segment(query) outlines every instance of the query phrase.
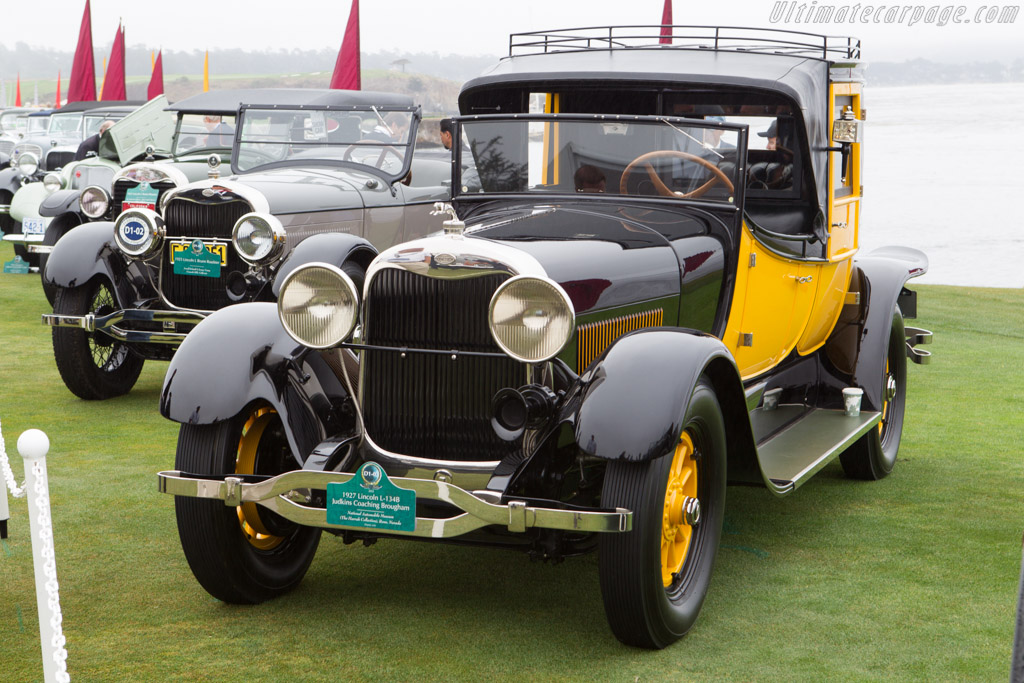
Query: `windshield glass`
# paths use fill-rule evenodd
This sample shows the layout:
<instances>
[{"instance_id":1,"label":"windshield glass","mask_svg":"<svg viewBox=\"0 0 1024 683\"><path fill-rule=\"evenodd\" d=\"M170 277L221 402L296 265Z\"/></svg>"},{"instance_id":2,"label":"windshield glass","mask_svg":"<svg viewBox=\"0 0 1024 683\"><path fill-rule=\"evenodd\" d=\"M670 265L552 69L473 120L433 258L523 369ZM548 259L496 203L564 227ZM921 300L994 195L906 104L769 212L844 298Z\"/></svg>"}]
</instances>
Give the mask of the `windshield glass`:
<instances>
[{"instance_id":1,"label":"windshield glass","mask_svg":"<svg viewBox=\"0 0 1024 683\"><path fill-rule=\"evenodd\" d=\"M487 119L461 122L464 148L461 183L464 192L504 193L543 192L634 195L733 202L736 183L736 161L739 131L709 128L680 119L641 120L609 117L583 120L566 120L549 117L531 117L535 120ZM712 141L721 132L721 141Z\"/></svg>"},{"instance_id":2,"label":"windshield glass","mask_svg":"<svg viewBox=\"0 0 1024 683\"><path fill-rule=\"evenodd\" d=\"M244 110L236 166L239 171L247 171L268 164L284 161L304 162L322 160L350 162L374 167L389 175L399 175L411 148L409 136L413 117L412 110L395 111L382 109L302 110L248 108Z\"/></svg>"},{"instance_id":3,"label":"windshield glass","mask_svg":"<svg viewBox=\"0 0 1024 683\"><path fill-rule=\"evenodd\" d=\"M29 134L41 134L46 132L49 122L49 116L29 116L28 119Z\"/></svg>"},{"instance_id":4,"label":"windshield glass","mask_svg":"<svg viewBox=\"0 0 1024 683\"><path fill-rule=\"evenodd\" d=\"M192 153L203 153L209 150L231 150L235 133L236 119L234 115L218 115L184 114L178 117L178 128L175 137L173 154L177 156Z\"/></svg>"},{"instance_id":5,"label":"windshield glass","mask_svg":"<svg viewBox=\"0 0 1024 683\"><path fill-rule=\"evenodd\" d=\"M27 115L15 113L0 115L0 130L7 133L24 133L27 129Z\"/></svg>"},{"instance_id":6,"label":"windshield glass","mask_svg":"<svg viewBox=\"0 0 1024 683\"><path fill-rule=\"evenodd\" d=\"M82 121L82 114L78 113L74 114L57 114L50 117L48 132L52 135L68 135L76 133L78 131Z\"/></svg>"}]
</instances>

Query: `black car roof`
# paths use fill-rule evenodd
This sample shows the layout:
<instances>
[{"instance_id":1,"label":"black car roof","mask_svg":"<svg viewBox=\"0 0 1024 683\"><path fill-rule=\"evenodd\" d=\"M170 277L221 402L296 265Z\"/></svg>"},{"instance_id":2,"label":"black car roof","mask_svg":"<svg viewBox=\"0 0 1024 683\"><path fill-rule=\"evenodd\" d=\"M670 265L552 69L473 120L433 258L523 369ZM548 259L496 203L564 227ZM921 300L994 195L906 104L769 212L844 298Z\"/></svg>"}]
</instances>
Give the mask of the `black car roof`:
<instances>
[{"instance_id":1,"label":"black car roof","mask_svg":"<svg viewBox=\"0 0 1024 683\"><path fill-rule=\"evenodd\" d=\"M399 106L408 107L414 105L414 99L409 96L383 92L318 89L261 88L211 91L180 100L166 109L186 113L235 114L243 103L253 105L318 106L349 106L356 105Z\"/></svg>"}]
</instances>

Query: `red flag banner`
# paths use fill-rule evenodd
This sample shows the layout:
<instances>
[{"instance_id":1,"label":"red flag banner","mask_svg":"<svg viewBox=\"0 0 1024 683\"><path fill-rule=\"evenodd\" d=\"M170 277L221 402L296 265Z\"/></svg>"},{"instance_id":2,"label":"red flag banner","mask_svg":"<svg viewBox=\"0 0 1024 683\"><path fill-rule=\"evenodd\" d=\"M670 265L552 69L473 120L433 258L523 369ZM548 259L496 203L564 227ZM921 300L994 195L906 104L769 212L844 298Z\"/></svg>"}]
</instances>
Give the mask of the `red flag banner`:
<instances>
[{"instance_id":1,"label":"red flag banner","mask_svg":"<svg viewBox=\"0 0 1024 683\"><path fill-rule=\"evenodd\" d=\"M673 23L672 12L672 0L665 0L664 5L661 23L662 27L661 29L659 43L662 44L672 44L672 28Z\"/></svg>"},{"instance_id":2,"label":"red flag banner","mask_svg":"<svg viewBox=\"0 0 1024 683\"><path fill-rule=\"evenodd\" d=\"M159 95L164 93L162 58L162 49L157 55L154 63L153 70L147 93L147 99L151 99Z\"/></svg>"},{"instance_id":3,"label":"red flag banner","mask_svg":"<svg viewBox=\"0 0 1024 683\"><path fill-rule=\"evenodd\" d=\"M56 97L55 108L59 109L61 105L61 73L59 70L56 90Z\"/></svg>"},{"instance_id":4,"label":"red flag banner","mask_svg":"<svg viewBox=\"0 0 1024 683\"><path fill-rule=\"evenodd\" d=\"M126 100L125 75L125 49L124 32L120 24L112 48L111 55L104 81L101 99L105 101L116 100Z\"/></svg>"},{"instance_id":5,"label":"red flag banner","mask_svg":"<svg viewBox=\"0 0 1024 683\"><path fill-rule=\"evenodd\" d=\"M20 88L20 74L19 72L17 79L16 93L15 106L20 108L22 105L21 95Z\"/></svg>"},{"instance_id":6,"label":"red flag banner","mask_svg":"<svg viewBox=\"0 0 1024 683\"><path fill-rule=\"evenodd\" d=\"M68 102L85 101L91 101L96 99L96 90L93 47L92 41L90 0L86 0L77 47L75 53L68 91Z\"/></svg>"},{"instance_id":7,"label":"red flag banner","mask_svg":"<svg viewBox=\"0 0 1024 683\"><path fill-rule=\"evenodd\" d=\"M361 78L359 32L359 19L358 0L353 0L349 17L344 36L330 84L331 89L361 90Z\"/></svg>"}]
</instances>

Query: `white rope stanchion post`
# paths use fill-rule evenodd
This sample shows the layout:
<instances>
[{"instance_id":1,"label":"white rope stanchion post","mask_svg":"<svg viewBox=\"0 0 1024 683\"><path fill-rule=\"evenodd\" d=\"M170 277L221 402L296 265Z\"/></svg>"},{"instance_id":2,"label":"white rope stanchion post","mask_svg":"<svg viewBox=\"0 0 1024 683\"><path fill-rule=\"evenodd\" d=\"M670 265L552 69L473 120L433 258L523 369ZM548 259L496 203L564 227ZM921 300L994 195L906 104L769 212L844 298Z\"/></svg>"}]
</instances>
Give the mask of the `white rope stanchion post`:
<instances>
[{"instance_id":1,"label":"white rope stanchion post","mask_svg":"<svg viewBox=\"0 0 1024 683\"><path fill-rule=\"evenodd\" d=\"M18 440L18 449L25 461L26 487L28 492L29 514L31 536L44 675L44 682L64 683L70 680L66 667L67 653L65 647L66 642L62 632L62 622L50 510L46 458L49 447L48 437L41 430L31 429L22 433Z\"/></svg>"}]
</instances>

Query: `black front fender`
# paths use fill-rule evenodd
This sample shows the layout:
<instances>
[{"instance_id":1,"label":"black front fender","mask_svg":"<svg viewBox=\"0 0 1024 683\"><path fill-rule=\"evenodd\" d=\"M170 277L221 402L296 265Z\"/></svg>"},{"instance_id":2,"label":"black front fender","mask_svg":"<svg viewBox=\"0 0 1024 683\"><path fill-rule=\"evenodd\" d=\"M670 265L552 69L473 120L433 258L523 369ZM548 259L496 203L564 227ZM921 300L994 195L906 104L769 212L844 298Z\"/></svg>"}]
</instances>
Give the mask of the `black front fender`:
<instances>
[{"instance_id":1,"label":"black front fender","mask_svg":"<svg viewBox=\"0 0 1024 683\"><path fill-rule=\"evenodd\" d=\"M20 180L21 176L19 170L13 166L0 170L0 190L6 190L10 192L12 196L21 186Z\"/></svg>"},{"instance_id":2,"label":"black front fender","mask_svg":"<svg viewBox=\"0 0 1024 683\"><path fill-rule=\"evenodd\" d=\"M68 212L79 213L79 198L80 194L78 190L58 190L45 198L41 203L39 209L40 216L47 217L54 217Z\"/></svg>"},{"instance_id":3,"label":"black front fender","mask_svg":"<svg viewBox=\"0 0 1024 683\"><path fill-rule=\"evenodd\" d=\"M581 395L574 419L576 444L583 453L606 460L647 461L670 452L678 442L691 395L701 376L706 374L714 387L727 424L730 478L738 480L760 479L741 380L732 357L719 339L700 332L678 328L648 328L625 335L607 349L580 378Z\"/></svg>"},{"instance_id":4,"label":"black front fender","mask_svg":"<svg viewBox=\"0 0 1024 683\"><path fill-rule=\"evenodd\" d=\"M288 336L279 322L276 304L259 302L229 306L212 314L189 333L171 360L160 397L160 411L163 416L179 423L208 424L229 420L253 403L266 402L280 414L292 450L299 462L303 462L313 448L325 438L330 430L331 411L343 389L317 352L308 353L301 363L294 359L304 348Z\"/></svg>"},{"instance_id":5,"label":"black front fender","mask_svg":"<svg viewBox=\"0 0 1024 683\"><path fill-rule=\"evenodd\" d=\"M114 243L113 224L109 222L85 223L69 231L57 241L47 259L43 275L45 282L52 286L68 288L84 285L96 276L103 276L113 284L122 307L133 300L134 295L129 284L128 265Z\"/></svg>"},{"instance_id":6,"label":"black front fender","mask_svg":"<svg viewBox=\"0 0 1024 683\"><path fill-rule=\"evenodd\" d=\"M302 265L313 262L324 262L341 267L346 261L354 260L365 270L378 252L371 243L363 238L343 233L325 233L311 236L299 243L289 254L276 275L272 290L276 298L279 294L280 286L289 273Z\"/></svg>"}]
</instances>

